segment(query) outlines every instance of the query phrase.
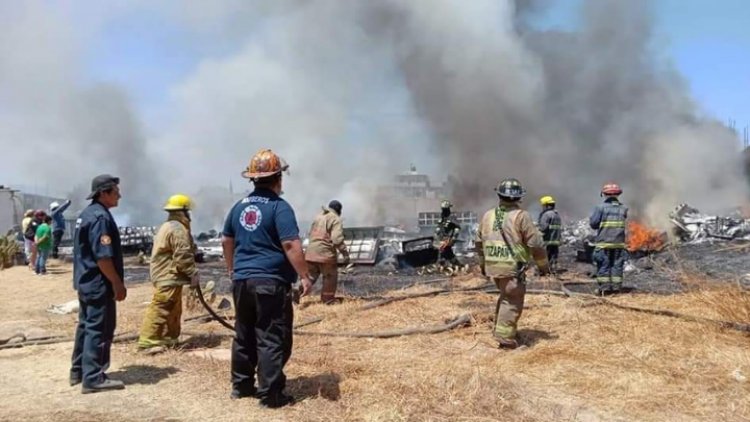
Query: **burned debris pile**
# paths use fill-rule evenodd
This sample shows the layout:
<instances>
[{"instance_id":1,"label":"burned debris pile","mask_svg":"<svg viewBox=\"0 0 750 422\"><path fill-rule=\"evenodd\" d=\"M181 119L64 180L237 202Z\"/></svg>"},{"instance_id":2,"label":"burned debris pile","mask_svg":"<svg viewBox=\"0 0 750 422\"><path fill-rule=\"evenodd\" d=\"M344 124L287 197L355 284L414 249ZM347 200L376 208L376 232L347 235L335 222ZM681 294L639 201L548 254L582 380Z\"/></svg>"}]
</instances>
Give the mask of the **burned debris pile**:
<instances>
[{"instance_id":1,"label":"burned debris pile","mask_svg":"<svg viewBox=\"0 0 750 422\"><path fill-rule=\"evenodd\" d=\"M750 240L750 219L745 219L738 213L727 216L712 216L703 214L698 210L686 204L680 204L670 215L670 220L674 226L674 234L684 243L696 243L722 241L739 239Z\"/></svg>"},{"instance_id":2,"label":"burned debris pile","mask_svg":"<svg viewBox=\"0 0 750 422\"><path fill-rule=\"evenodd\" d=\"M657 230L635 221L629 221L627 247L629 257L625 268L626 282L641 290L662 292L682 291L685 273L699 278L729 280L750 279L750 261L746 258L750 249L750 219L745 219L738 212L723 216L705 214L686 204L679 204L669 216L672 226L669 231ZM578 263L580 271L585 273L587 267L592 261L595 234L586 220L572 221L564 226L562 239L568 250L569 260Z\"/></svg>"}]
</instances>

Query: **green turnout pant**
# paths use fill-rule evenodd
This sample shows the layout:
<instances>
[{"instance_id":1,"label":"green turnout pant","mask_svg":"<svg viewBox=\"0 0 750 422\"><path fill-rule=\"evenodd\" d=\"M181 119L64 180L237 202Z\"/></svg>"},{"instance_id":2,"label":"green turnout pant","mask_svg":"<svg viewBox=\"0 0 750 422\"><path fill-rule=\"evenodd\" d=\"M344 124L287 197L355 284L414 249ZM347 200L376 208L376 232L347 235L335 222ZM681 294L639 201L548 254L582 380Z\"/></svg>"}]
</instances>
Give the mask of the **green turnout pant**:
<instances>
[{"instance_id":1,"label":"green turnout pant","mask_svg":"<svg viewBox=\"0 0 750 422\"><path fill-rule=\"evenodd\" d=\"M181 330L182 298L182 286L164 286L155 288L153 298L146 312L140 332L138 343L138 348L147 348L159 346L176 346Z\"/></svg>"},{"instance_id":2,"label":"green turnout pant","mask_svg":"<svg viewBox=\"0 0 750 422\"><path fill-rule=\"evenodd\" d=\"M338 271L336 263L320 263L307 261L310 277L312 282L315 283L322 274L322 280L321 301L326 302L334 299L337 289Z\"/></svg>"},{"instance_id":3,"label":"green turnout pant","mask_svg":"<svg viewBox=\"0 0 750 422\"><path fill-rule=\"evenodd\" d=\"M493 332L494 337L500 339L515 339L517 332L517 323L521 316L523 310L526 288L525 284L519 281L515 278L495 278L493 280L500 292L496 307L495 316L495 324Z\"/></svg>"}]
</instances>

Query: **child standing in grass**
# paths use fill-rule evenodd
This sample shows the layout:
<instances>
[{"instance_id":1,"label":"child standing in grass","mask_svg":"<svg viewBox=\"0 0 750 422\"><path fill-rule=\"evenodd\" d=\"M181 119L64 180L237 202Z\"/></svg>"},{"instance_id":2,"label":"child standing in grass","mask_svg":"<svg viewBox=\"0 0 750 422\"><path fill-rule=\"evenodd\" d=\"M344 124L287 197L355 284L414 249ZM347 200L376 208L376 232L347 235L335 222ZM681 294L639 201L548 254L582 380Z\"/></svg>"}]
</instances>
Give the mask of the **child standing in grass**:
<instances>
[{"instance_id":1,"label":"child standing in grass","mask_svg":"<svg viewBox=\"0 0 750 422\"><path fill-rule=\"evenodd\" d=\"M37 275L46 275L46 263L53 246L51 225L52 219L50 216L46 216L43 223L37 229L35 237L35 241L37 248L37 259L35 265L35 271Z\"/></svg>"}]
</instances>

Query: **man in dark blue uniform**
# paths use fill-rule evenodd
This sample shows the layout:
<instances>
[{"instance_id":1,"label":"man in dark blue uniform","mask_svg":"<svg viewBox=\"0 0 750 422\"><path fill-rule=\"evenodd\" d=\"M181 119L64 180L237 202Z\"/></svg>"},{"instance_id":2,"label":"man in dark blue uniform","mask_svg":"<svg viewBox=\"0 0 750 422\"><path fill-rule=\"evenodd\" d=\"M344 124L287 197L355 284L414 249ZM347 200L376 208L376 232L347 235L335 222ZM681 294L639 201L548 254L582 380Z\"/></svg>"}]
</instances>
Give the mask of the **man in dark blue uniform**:
<instances>
[{"instance_id":1,"label":"man in dark blue uniform","mask_svg":"<svg viewBox=\"0 0 750 422\"><path fill-rule=\"evenodd\" d=\"M231 397L235 399L253 396L258 397L262 406L276 408L294 403L294 399L284 393L286 377L282 369L291 356L293 315L291 289L299 274L303 288L302 296L308 295L312 287L299 236L299 230L294 212L290 205L279 196L282 191L282 174L289 166L271 150L261 150L251 160L243 176L253 181L255 189L251 194L234 205L227 217L223 231L222 244L228 271L233 280L233 296L235 308L235 325L236 335L233 341L231 371L232 390ZM254 384L257 370L258 389Z\"/></svg>"},{"instance_id":2,"label":"man in dark blue uniform","mask_svg":"<svg viewBox=\"0 0 750 422\"><path fill-rule=\"evenodd\" d=\"M93 179L91 193L87 198L93 201L83 210L76 222L74 241L74 288L78 291L79 305L79 322L76 330L70 377L71 386L82 383L82 394L125 388L122 381L109 379L105 373L110 364L110 351L116 324L116 301L121 301L125 299L127 292L123 279L123 259L118 228L108 209L117 207L120 197L119 178L104 174Z\"/></svg>"}]
</instances>

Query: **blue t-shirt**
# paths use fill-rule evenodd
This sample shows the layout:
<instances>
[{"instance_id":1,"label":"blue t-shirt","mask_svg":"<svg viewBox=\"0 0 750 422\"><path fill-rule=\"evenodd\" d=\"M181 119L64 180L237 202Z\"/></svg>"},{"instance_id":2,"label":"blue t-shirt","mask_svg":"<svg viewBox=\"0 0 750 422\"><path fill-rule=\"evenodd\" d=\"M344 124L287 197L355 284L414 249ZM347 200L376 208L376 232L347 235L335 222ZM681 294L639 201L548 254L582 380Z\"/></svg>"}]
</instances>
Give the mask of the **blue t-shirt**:
<instances>
[{"instance_id":1,"label":"blue t-shirt","mask_svg":"<svg viewBox=\"0 0 750 422\"><path fill-rule=\"evenodd\" d=\"M113 289L111 283L106 278L97 265L98 260L111 257L116 271L122 280L124 275L123 266L123 259L118 228L108 209L99 203L95 201L82 211L76 222L76 227L74 237L74 287L80 295L88 300L102 299L106 294L113 298Z\"/></svg>"},{"instance_id":2,"label":"blue t-shirt","mask_svg":"<svg viewBox=\"0 0 750 422\"><path fill-rule=\"evenodd\" d=\"M266 189L258 189L234 205L227 216L223 231L224 236L234 238L234 265L233 280L260 279L276 280L286 283L296 282L297 274L283 251L282 241L299 239L299 230L294 212L290 205L273 192Z\"/></svg>"}]
</instances>

